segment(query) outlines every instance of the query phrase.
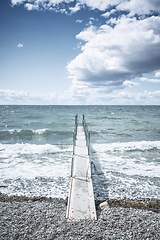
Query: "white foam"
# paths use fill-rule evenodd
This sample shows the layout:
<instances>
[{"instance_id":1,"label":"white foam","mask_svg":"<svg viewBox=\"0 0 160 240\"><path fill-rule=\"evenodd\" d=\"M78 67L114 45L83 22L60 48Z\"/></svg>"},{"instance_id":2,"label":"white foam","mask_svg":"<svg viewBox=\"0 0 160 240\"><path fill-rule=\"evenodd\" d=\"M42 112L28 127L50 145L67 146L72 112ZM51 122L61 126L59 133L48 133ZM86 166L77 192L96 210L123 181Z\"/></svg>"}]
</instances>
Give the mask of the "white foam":
<instances>
[{"instance_id":1,"label":"white foam","mask_svg":"<svg viewBox=\"0 0 160 240\"><path fill-rule=\"evenodd\" d=\"M11 195L15 194L18 195L24 195L28 196L32 195L39 196L44 196L61 197L65 198L68 193L69 179L71 163L72 153L72 145L54 145L48 144L44 145L26 144L0 144L0 150L1 166L0 170L1 182L9 187L1 189L1 192ZM46 183L46 185L42 183L41 179L51 179L51 182Z\"/></svg>"},{"instance_id":2,"label":"white foam","mask_svg":"<svg viewBox=\"0 0 160 240\"><path fill-rule=\"evenodd\" d=\"M11 129L7 131L11 132L9 133L12 134L15 132L19 132L18 133L22 131L23 130L17 129Z\"/></svg>"},{"instance_id":3,"label":"white foam","mask_svg":"<svg viewBox=\"0 0 160 240\"><path fill-rule=\"evenodd\" d=\"M141 155L139 154L133 158L132 158L128 155L123 155L119 156L100 152L97 151L98 157L101 165L104 172L109 171L117 172L118 173L133 176L137 175L142 176L155 177L159 177L160 169L160 165L158 165L155 161L149 162L144 158L141 158Z\"/></svg>"},{"instance_id":4,"label":"white foam","mask_svg":"<svg viewBox=\"0 0 160 240\"><path fill-rule=\"evenodd\" d=\"M27 144L18 144L0 144L0 152L1 166L0 171L1 181L4 185L8 184L8 188L2 188L1 192L9 194L26 195L61 197L65 198L68 195L72 153L73 145L52 145L50 144L40 145L25 143ZM98 175L103 172L108 185L105 185L105 181L97 182L97 190L101 184L102 189L100 196L104 195L108 191L110 198L131 197L154 197L160 198L160 187L158 183L160 168L159 163L153 160L147 161L146 150L160 149L160 141L145 141L141 142L135 142L100 144L93 144L94 151L91 153L92 159L95 163L97 170L97 179L101 179L102 175ZM40 179L51 179L51 182L42 183Z\"/></svg>"},{"instance_id":5,"label":"white foam","mask_svg":"<svg viewBox=\"0 0 160 240\"><path fill-rule=\"evenodd\" d=\"M64 174L68 169L66 171L66 166L68 166L68 162L71 158L72 153L72 149L70 145L63 147L48 144L44 145L26 144L0 144L0 155L1 161L0 176L4 178L2 179L23 177L24 178L33 178L39 176L60 176ZM62 169L62 163L63 165L63 172ZM66 157L64 155L65 153ZM62 157L62 162L61 160Z\"/></svg>"},{"instance_id":6,"label":"white foam","mask_svg":"<svg viewBox=\"0 0 160 240\"><path fill-rule=\"evenodd\" d=\"M93 144L94 149L99 152L99 151L104 152L109 151L113 152L118 151L122 152L127 151L141 150L142 151L149 150L155 148L160 149L160 141L141 141L139 142L117 142L105 144Z\"/></svg>"},{"instance_id":7,"label":"white foam","mask_svg":"<svg viewBox=\"0 0 160 240\"><path fill-rule=\"evenodd\" d=\"M49 144L39 145L26 143L26 144L21 143L23 144L15 143L17 144L0 144L0 155L5 158L7 158L11 156L11 155L14 156L14 155L17 156L17 154L36 154L53 153L67 151L72 151L72 146L70 145L64 145L67 147L64 147L60 145L53 145Z\"/></svg>"},{"instance_id":8,"label":"white foam","mask_svg":"<svg viewBox=\"0 0 160 240\"><path fill-rule=\"evenodd\" d=\"M120 143L98 144L93 144L92 160L95 162L96 168L99 170L96 172L104 172L108 187L108 193L110 198L120 198L124 197L133 198L140 197L144 198L147 197L151 197L160 198L160 189L159 180L160 166L157 161L153 158L155 152L153 150L153 155L147 156L147 151L156 148L156 151L160 149L160 141L144 141L142 142L132 142ZM104 195L106 190L102 190ZM98 169L100 165L101 169ZM151 151L149 151L150 155ZM105 180L102 181L105 182Z\"/></svg>"},{"instance_id":9,"label":"white foam","mask_svg":"<svg viewBox=\"0 0 160 240\"><path fill-rule=\"evenodd\" d=\"M37 134L42 134L48 130L51 130L47 128L43 128L45 129L39 129L33 130L32 128L32 132L36 133Z\"/></svg>"},{"instance_id":10,"label":"white foam","mask_svg":"<svg viewBox=\"0 0 160 240\"><path fill-rule=\"evenodd\" d=\"M31 129L32 132L40 135L44 133L46 133L44 132L51 130L48 128L45 128L41 129L35 129L37 130ZM26 130L22 129L24 130L20 129L11 129L7 131L11 132L10 133L10 134L17 133L15 132L19 133ZM25 124L29 124L31 123L27 123Z\"/></svg>"}]
</instances>

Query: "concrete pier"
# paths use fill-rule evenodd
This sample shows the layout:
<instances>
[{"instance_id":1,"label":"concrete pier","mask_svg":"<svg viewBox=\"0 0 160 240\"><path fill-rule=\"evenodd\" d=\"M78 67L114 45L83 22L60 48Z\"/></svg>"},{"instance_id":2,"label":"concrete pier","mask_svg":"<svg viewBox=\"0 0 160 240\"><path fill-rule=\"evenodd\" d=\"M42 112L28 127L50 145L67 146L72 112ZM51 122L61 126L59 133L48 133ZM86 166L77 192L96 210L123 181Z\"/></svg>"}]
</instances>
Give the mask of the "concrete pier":
<instances>
[{"instance_id":1,"label":"concrete pier","mask_svg":"<svg viewBox=\"0 0 160 240\"><path fill-rule=\"evenodd\" d=\"M73 154L71 170L71 174L70 193L68 200L68 203L66 216L67 218L76 220L83 219L96 219L96 214L94 198L92 182L91 165L89 155L89 145L88 136L85 136L89 134L86 130L86 126L83 118L83 125L78 127L76 123L76 127L75 132L73 143L74 143L73 150Z\"/></svg>"}]
</instances>

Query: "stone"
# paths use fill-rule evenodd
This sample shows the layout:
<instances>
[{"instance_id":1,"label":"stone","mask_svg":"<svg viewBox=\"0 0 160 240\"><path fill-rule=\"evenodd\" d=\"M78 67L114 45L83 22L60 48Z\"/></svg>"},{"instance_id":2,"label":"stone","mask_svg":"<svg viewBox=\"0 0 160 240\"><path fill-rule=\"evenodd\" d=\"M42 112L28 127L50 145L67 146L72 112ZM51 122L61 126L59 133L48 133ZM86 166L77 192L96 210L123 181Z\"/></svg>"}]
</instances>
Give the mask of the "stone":
<instances>
[{"instance_id":1,"label":"stone","mask_svg":"<svg viewBox=\"0 0 160 240\"><path fill-rule=\"evenodd\" d=\"M106 201L101 203L100 202L99 208L101 211L109 209L109 206L107 202Z\"/></svg>"}]
</instances>

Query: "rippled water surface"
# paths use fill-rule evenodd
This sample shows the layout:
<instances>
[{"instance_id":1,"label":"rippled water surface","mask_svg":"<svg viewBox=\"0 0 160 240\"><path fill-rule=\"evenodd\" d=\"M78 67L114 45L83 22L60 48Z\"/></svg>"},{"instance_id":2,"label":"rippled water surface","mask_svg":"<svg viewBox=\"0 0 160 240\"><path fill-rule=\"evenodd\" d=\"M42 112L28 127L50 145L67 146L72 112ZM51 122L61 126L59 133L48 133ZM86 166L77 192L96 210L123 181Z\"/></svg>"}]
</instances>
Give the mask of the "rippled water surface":
<instances>
[{"instance_id":1,"label":"rippled water surface","mask_svg":"<svg viewBox=\"0 0 160 240\"><path fill-rule=\"evenodd\" d=\"M0 192L10 195L42 196L66 198L69 192L69 184L71 163L73 146L72 145L74 126L74 120L75 114L79 115L80 124L82 120L82 114L84 114L91 136L91 159L94 163L94 169L93 180L95 197L100 199L111 198L121 198L125 197L130 198L144 197L160 198L160 126L159 122L160 118L160 106L0 106Z\"/></svg>"}]
</instances>

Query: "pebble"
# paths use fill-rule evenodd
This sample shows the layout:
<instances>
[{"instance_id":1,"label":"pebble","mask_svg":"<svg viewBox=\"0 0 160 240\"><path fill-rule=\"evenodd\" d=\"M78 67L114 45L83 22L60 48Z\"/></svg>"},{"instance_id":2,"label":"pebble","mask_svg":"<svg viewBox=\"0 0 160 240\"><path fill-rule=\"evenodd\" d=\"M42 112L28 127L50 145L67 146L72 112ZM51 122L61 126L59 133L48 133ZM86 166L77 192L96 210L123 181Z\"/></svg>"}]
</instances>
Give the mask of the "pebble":
<instances>
[{"instance_id":1,"label":"pebble","mask_svg":"<svg viewBox=\"0 0 160 240\"><path fill-rule=\"evenodd\" d=\"M154 239L156 240L160 239L160 214L152 211L131 208L115 207L111 207L106 210L97 210L97 220L85 220L73 221L66 219L66 202L59 199L54 199L54 201L45 201L47 200L39 201L0 201L0 239L6 240L4 239L16 240L25 239L29 240L34 239L39 239L41 240L46 239L50 240L55 239L69 240L70 239L87 239L99 240L108 239L112 240L123 239L136 239L140 240L143 239L150 240Z\"/></svg>"},{"instance_id":2,"label":"pebble","mask_svg":"<svg viewBox=\"0 0 160 240\"><path fill-rule=\"evenodd\" d=\"M99 204L99 209L101 210L105 210L109 209L109 204L105 201Z\"/></svg>"}]
</instances>

